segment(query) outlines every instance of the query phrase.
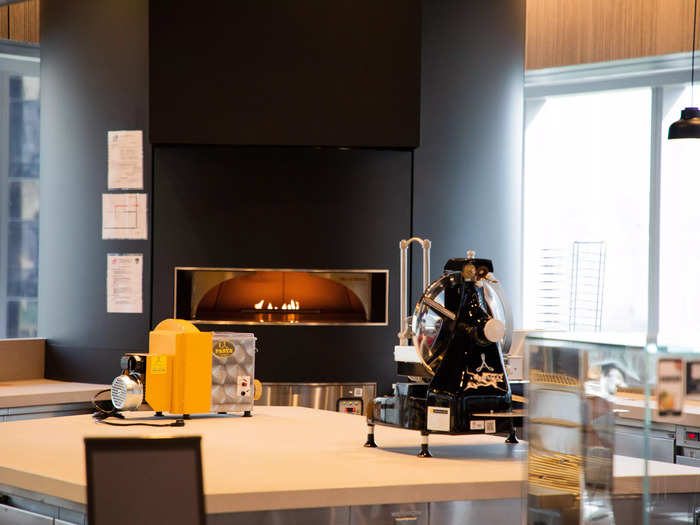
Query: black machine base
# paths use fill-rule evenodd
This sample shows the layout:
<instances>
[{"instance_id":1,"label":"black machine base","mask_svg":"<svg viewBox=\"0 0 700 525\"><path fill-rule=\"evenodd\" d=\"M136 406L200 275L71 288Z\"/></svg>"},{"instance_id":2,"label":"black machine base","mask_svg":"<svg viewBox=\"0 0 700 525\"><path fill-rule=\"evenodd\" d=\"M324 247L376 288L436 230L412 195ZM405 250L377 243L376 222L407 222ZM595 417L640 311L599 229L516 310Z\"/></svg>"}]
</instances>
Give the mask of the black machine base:
<instances>
[{"instance_id":1,"label":"black machine base","mask_svg":"<svg viewBox=\"0 0 700 525\"><path fill-rule=\"evenodd\" d=\"M428 428L428 412L427 397L428 385L424 383L397 383L394 396L375 398L368 412L368 435L364 447L377 447L373 431L376 425L419 431L422 437L421 450L418 457L432 457L428 445L428 436L432 434L457 435L490 434L507 436L504 443L517 444L518 440L515 433L515 428L523 426L523 412L485 412L478 410L470 414L461 414L462 420L455 421L454 412L448 424L438 425L433 424L433 428Z\"/></svg>"}]
</instances>

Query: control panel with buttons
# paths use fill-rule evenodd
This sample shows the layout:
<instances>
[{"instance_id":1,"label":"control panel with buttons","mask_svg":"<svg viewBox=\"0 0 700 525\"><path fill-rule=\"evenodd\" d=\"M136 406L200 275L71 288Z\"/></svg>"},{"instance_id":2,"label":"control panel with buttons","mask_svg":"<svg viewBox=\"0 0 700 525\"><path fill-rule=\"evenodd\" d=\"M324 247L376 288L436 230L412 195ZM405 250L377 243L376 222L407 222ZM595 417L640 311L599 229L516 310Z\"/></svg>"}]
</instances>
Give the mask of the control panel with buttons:
<instances>
[{"instance_id":1,"label":"control panel with buttons","mask_svg":"<svg viewBox=\"0 0 700 525\"><path fill-rule=\"evenodd\" d=\"M362 415L363 411L363 402L361 398L339 398L337 404L337 411L347 413Z\"/></svg>"}]
</instances>

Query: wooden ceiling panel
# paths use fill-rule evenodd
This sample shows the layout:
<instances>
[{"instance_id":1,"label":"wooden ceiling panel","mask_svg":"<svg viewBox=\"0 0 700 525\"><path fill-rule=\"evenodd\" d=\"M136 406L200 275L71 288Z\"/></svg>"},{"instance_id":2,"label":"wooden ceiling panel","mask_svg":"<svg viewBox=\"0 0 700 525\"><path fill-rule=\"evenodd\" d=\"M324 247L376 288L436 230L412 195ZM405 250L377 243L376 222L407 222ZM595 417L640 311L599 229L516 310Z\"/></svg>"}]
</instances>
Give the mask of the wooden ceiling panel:
<instances>
[{"instance_id":1,"label":"wooden ceiling panel","mask_svg":"<svg viewBox=\"0 0 700 525\"><path fill-rule=\"evenodd\" d=\"M9 6L0 6L0 38L9 39Z\"/></svg>"},{"instance_id":2,"label":"wooden ceiling panel","mask_svg":"<svg viewBox=\"0 0 700 525\"><path fill-rule=\"evenodd\" d=\"M23 2L12 4L8 6L9 10L9 39L17 41L39 43L39 8L40 10L39 0L28 0Z\"/></svg>"},{"instance_id":3,"label":"wooden ceiling panel","mask_svg":"<svg viewBox=\"0 0 700 525\"><path fill-rule=\"evenodd\" d=\"M692 25L694 0L527 0L526 37L526 69L536 69L676 53L688 51L692 48Z\"/></svg>"}]
</instances>

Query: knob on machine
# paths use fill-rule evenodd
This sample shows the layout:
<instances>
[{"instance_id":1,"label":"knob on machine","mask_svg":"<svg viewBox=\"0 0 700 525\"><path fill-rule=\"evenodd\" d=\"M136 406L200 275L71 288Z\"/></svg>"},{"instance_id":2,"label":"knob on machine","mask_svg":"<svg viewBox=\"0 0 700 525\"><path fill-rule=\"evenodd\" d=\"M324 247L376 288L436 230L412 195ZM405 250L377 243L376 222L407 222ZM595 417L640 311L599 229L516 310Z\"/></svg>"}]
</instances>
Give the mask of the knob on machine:
<instances>
[{"instance_id":1,"label":"knob on machine","mask_svg":"<svg viewBox=\"0 0 700 525\"><path fill-rule=\"evenodd\" d=\"M411 317L404 318L395 355L399 374L409 377L410 382L396 383L392 396L375 398L368 414L368 447L376 446L374 439L374 425L385 425L420 431L423 437L420 456L429 458L428 435L434 433L456 435L481 433L506 434L508 443L517 443L514 428L522 425L522 412L512 410L512 397L503 357L509 351L512 332L512 320L507 300L498 280L493 276L493 266L491 260L478 258L472 250L464 258L448 259L441 277L425 286L425 290ZM406 247L414 241L423 245L427 265L430 242L421 238L401 242L403 272ZM402 289L402 303L407 294ZM408 280L402 278L402 286Z\"/></svg>"}]
</instances>

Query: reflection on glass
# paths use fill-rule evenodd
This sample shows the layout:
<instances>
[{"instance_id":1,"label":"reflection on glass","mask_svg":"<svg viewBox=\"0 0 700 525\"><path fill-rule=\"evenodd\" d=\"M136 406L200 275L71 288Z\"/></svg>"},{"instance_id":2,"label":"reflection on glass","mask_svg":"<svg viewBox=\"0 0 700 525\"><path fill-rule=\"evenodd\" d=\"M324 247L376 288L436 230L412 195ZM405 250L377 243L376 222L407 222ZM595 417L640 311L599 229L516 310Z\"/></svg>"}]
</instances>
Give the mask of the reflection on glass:
<instances>
[{"instance_id":1,"label":"reflection on glass","mask_svg":"<svg viewBox=\"0 0 700 525\"><path fill-rule=\"evenodd\" d=\"M613 456L615 437L615 423L612 397L602 394L599 383L589 375L589 353L575 347L554 347L530 344L528 348L530 365L529 378L527 432L529 442L528 469L528 523L595 524L615 525L616 521L613 509Z\"/></svg>"},{"instance_id":2,"label":"reflection on glass","mask_svg":"<svg viewBox=\"0 0 700 525\"><path fill-rule=\"evenodd\" d=\"M529 525L578 524L652 525L697 524L700 514L700 357L694 353L671 353L654 345L626 346L614 343L589 343L550 339L546 335L530 334L526 344L531 385L528 393L529 407L526 428L530 445L528 476L528 521ZM673 374L658 369L665 377L660 388L657 366L670 358L681 360L683 366L673 368ZM664 396L664 389L678 396L681 411L658 403ZM680 403L679 386L685 386L685 403ZM687 371L687 379L679 378L678 372Z\"/></svg>"}]
</instances>

